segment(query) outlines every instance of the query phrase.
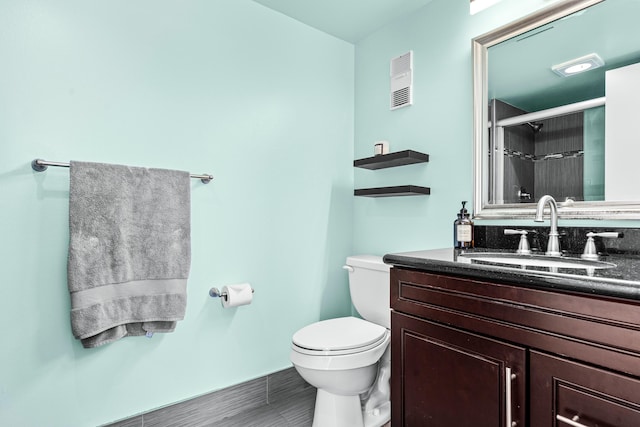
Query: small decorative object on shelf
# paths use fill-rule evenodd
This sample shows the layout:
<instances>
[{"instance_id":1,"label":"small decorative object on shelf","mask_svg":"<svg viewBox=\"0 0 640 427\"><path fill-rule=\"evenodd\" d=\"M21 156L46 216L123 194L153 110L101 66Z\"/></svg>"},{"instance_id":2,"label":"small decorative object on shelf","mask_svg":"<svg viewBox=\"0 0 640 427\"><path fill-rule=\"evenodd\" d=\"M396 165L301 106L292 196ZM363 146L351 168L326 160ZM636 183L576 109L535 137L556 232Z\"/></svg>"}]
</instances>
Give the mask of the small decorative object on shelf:
<instances>
[{"instance_id":1,"label":"small decorative object on shelf","mask_svg":"<svg viewBox=\"0 0 640 427\"><path fill-rule=\"evenodd\" d=\"M387 141L381 140L383 141L377 141L374 145L374 155L377 156L387 154L389 153L389 145L388 141Z\"/></svg>"}]
</instances>

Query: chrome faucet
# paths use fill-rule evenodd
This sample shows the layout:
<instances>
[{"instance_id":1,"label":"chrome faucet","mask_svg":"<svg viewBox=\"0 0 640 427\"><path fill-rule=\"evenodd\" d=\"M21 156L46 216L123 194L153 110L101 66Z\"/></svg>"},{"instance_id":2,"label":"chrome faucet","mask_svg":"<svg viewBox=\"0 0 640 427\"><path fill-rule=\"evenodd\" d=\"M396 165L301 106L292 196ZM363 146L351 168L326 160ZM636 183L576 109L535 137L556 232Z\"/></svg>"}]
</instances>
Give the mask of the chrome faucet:
<instances>
[{"instance_id":1,"label":"chrome faucet","mask_svg":"<svg viewBox=\"0 0 640 427\"><path fill-rule=\"evenodd\" d=\"M550 216L550 228L546 254L544 255L551 256L561 256L559 241L559 236L557 227L558 221L558 213L556 201L551 195L545 195L537 202L536 212L534 221L539 222L545 221L543 217L545 204L549 204Z\"/></svg>"}]
</instances>

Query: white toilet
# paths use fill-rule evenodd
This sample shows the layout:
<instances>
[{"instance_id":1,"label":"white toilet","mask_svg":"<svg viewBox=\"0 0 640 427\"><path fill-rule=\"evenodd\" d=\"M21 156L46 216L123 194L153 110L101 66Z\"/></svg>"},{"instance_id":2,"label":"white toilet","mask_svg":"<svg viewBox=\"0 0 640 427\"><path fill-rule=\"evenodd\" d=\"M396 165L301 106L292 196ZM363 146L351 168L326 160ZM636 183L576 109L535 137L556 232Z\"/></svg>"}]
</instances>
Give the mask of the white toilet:
<instances>
[{"instance_id":1,"label":"white toilet","mask_svg":"<svg viewBox=\"0 0 640 427\"><path fill-rule=\"evenodd\" d=\"M389 266L384 264L380 256L362 255L349 257L344 268L349 271L349 284L352 303L362 318L347 317L325 320L308 325L295 333L292 340L291 361L301 376L309 383L318 389L313 423L313 427L380 427L390 420L390 350L389 346L390 336Z\"/></svg>"}]
</instances>

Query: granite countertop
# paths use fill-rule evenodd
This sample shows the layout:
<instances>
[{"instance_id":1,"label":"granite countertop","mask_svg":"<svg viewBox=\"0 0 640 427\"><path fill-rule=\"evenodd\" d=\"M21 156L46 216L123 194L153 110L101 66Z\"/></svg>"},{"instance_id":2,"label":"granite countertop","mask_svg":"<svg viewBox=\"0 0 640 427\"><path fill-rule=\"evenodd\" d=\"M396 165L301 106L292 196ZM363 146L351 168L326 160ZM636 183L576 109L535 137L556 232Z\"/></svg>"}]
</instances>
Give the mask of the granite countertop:
<instances>
[{"instance_id":1,"label":"granite countertop","mask_svg":"<svg viewBox=\"0 0 640 427\"><path fill-rule=\"evenodd\" d=\"M500 282L541 289L571 291L585 294L609 296L627 299L640 300L640 257L636 255L613 254L601 257L601 261L615 264L615 267L599 269L531 267L507 266L474 262L460 254L472 252L500 252L495 249L476 249L464 250L448 248L419 251L387 254L383 262L399 267L404 267L434 273L447 274Z\"/></svg>"}]
</instances>

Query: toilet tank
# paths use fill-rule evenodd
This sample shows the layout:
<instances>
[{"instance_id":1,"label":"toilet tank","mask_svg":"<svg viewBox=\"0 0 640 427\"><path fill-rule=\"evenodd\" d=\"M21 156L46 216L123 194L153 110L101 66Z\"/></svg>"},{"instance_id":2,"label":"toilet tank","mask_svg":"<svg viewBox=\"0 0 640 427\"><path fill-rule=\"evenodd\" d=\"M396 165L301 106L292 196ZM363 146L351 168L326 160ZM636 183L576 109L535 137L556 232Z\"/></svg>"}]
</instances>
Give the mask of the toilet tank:
<instances>
[{"instance_id":1,"label":"toilet tank","mask_svg":"<svg viewBox=\"0 0 640 427\"><path fill-rule=\"evenodd\" d=\"M367 255L358 255L347 258L346 267L349 272L349 284L352 303L362 318L369 321L390 329L390 276L389 274L390 266L384 263L381 256Z\"/></svg>"}]
</instances>

